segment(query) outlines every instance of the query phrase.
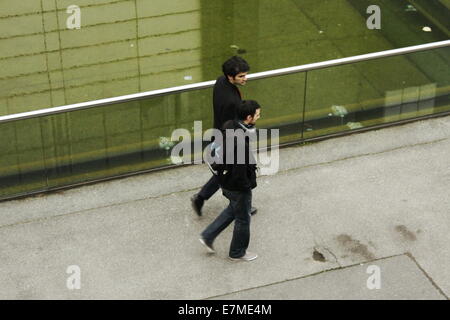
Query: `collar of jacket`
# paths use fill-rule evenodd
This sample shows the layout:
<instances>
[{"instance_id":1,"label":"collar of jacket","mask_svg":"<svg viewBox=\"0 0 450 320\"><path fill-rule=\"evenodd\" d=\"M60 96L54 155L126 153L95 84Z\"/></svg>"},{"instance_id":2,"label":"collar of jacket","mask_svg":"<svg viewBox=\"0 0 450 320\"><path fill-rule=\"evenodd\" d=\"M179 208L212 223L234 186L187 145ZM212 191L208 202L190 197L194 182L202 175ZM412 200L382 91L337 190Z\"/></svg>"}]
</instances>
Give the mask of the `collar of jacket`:
<instances>
[{"instance_id":1,"label":"collar of jacket","mask_svg":"<svg viewBox=\"0 0 450 320\"><path fill-rule=\"evenodd\" d=\"M238 93L242 100L242 96L241 93L239 89L236 85L233 84L229 81L227 76L223 75L222 78L223 76L223 81L225 84L225 86L232 90L233 90Z\"/></svg>"},{"instance_id":2,"label":"collar of jacket","mask_svg":"<svg viewBox=\"0 0 450 320\"><path fill-rule=\"evenodd\" d=\"M255 125L251 124L246 124L241 121L237 121L238 125L244 129L244 131L248 131L248 132L252 133L256 131L256 129Z\"/></svg>"},{"instance_id":3,"label":"collar of jacket","mask_svg":"<svg viewBox=\"0 0 450 320\"><path fill-rule=\"evenodd\" d=\"M228 86L231 88L237 89L237 86L231 83L228 78L227 76L223 75L224 79L224 81L227 85Z\"/></svg>"}]
</instances>

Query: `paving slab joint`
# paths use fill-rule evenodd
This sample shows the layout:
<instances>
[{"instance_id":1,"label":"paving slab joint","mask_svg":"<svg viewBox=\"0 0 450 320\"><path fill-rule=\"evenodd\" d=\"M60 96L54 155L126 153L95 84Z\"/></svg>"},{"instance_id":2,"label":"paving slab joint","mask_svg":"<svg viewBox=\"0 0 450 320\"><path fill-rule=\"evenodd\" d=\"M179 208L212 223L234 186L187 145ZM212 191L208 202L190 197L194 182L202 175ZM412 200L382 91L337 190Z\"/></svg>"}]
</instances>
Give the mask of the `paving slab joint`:
<instances>
[{"instance_id":1,"label":"paving slab joint","mask_svg":"<svg viewBox=\"0 0 450 320\"><path fill-rule=\"evenodd\" d=\"M423 273L433 286L448 300L450 300L448 296L445 293L437 284L433 279L418 262L415 258L410 252L406 252L405 255L409 257L417 266Z\"/></svg>"},{"instance_id":2,"label":"paving slab joint","mask_svg":"<svg viewBox=\"0 0 450 320\"><path fill-rule=\"evenodd\" d=\"M376 261L389 259L409 254L407 253L401 253L393 255L364 261L359 262L351 265L341 266L324 270L310 274L292 278L285 279L283 280L265 284L258 286L246 288L239 290L225 293L213 296L203 298L200 300L206 300L218 298L228 295L256 289L270 286L292 281L313 277L327 272L333 271L337 271L347 269L353 267L371 263ZM446 297L447 297L436 285L435 287Z\"/></svg>"}]
</instances>

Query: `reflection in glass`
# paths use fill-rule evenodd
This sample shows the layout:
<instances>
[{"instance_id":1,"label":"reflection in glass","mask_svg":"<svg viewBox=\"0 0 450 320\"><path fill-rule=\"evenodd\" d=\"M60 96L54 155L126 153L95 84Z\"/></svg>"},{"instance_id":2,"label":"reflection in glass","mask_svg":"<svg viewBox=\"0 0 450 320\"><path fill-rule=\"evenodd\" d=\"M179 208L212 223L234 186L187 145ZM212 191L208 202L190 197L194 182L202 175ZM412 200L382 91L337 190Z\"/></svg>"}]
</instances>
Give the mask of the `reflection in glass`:
<instances>
[{"instance_id":1,"label":"reflection in glass","mask_svg":"<svg viewBox=\"0 0 450 320\"><path fill-rule=\"evenodd\" d=\"M304 137L309 138L386 123L449 111L450 73L447 73L450 67L449 58L450 48L442 48L433 50L345 65L312 71L308 71L305 119L305 128Z\"/></svg>"},{"instance_id":2,"label":"reflection in glass","mask_svg":"<svg viewBox=\"0 0 450 320\"><path fill-rule=\"evenodd\" d=\"M410 1L372 0L337 0L333 1L301 0L213 0L190 0L176 1L150 0L83 1L78 4L81 10L81 29L69 30L66 23L70 15L65 11L73 2L68 0L48 1L30 0L24 1L0 0L0 115L10 114L169 87L216 79L225 60L235 54L243 56L251 64L251 72L263 71L448 39L449 35L449 9L439 1L420 0ZM382 29L369 31L366 26L368 5L378 5L382 12ZM421 31L424 26L430 27L431 32Z\"/></svg>"}]
</instances>

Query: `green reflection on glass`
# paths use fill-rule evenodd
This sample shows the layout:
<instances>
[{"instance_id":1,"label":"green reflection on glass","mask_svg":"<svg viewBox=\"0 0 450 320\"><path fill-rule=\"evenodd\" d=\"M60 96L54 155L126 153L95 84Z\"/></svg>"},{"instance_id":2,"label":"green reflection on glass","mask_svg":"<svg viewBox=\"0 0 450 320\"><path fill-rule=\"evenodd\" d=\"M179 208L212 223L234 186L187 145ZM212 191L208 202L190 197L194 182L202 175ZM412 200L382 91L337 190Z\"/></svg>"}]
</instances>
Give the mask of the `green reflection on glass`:
<instances>
[{"instance_id":1,"label":"green reflection on glass","mask_svg":"<svg viewBox=\"0 0 450 320\"><path fill-rule=\"evenodd\" d=\"M47 185L45 169L45 162L43 154L43 148L40 121L40 119L29 119L16 122L5 123L0 125L0 138L2 149L0 155L0 197L8 196L12 194L20 194L40 190L45 190Z\"/></svg>"},{"instance_id":2,"label":"green reflection on glass","mask_svg":"<svg viewBox=\"0 0 450 320\"><path fill-rule=\"evenodd\" d=\"M44 117L41 121L43 138L45 142L43 146L49 187L56 187L83 182L129 173L171 165L170 151L176 142L169 142L174 129L184 128L193 133L194 121L202 121L203 131L211 127L212 122L211 89L201 90L100 107Z\"/></svg>"},{"instance_id":3,"label":"green reflection on glass","mask_svg":"<svg viewBox=\"0 0 450 320\"><path fill-rule=\"evenodd\" d=\"M301 139L301 125L303 117L303 111L305 88L305 73L289 75L250 81L244 91L244 99L256 100L262 106L260 119L257 123L257 128L272 128L280 130L280 143L291 142Z\"/></svg>"},{"instance_id":4,"label":"green reflection on glass","mask_svg":"<svg viewBox=\"0 0 450 320\"><path fill-rule=\"evenodd\" d=\"M0 104L0 114L10 114L169 87L215 79L220 71L221 64L232 55L241 55L250 62L252 72L263 71L448 39L450 34L448 18L449 11L442 1L434 0L395 1L391 0L247 0L196 0L174 1L125 0L105 1L84 0L77 3L81 9L81 29L69 30L66 23L70 15L65 10L74 2L69 0L49 1L6 1L0 1L0 101L7 101ZM368 16L366 10L369 5L378 5L382 13L381 30L368 30L366 24ZM423 26L432 26L432 32L423 32Z\"/></svg>"},{"instance_id":5,"label":"green reflection on glass","mask_svg":"<svg viewBox=\"0 0 450 320\"><path fill-rule=\"evenodd\" d=\"M2 149L0 156L0 198L129 173L172 165L170 154L175 142L169 142L174 129L186 129L193 137L195 121L201 121L203 132L212 127L212 88L199 90L100 107L39 118L0 124L0 138ZM450 48L445 48L316 70L302 73L250 81L241 89L244 99L258 100L262 107L262 115L257 127L280 129L280 143L292 142L333 133L340 132L432 114L450 111L450 76L448 72L450 63Z\"/></svg>"},{"instance_id":6,"label":"green reflection on glass","mask_svg":"<svg viewBox=\"0 0 450 320\"><path fill-rule=\"evenodd\" d=\"M317 70L308 72L306 101L305 128L304 138L309 138L386 123L442 112L449 110L449 67L448 54L450 49L446 48L386 58Z\"/></svg>"}]
</instances>

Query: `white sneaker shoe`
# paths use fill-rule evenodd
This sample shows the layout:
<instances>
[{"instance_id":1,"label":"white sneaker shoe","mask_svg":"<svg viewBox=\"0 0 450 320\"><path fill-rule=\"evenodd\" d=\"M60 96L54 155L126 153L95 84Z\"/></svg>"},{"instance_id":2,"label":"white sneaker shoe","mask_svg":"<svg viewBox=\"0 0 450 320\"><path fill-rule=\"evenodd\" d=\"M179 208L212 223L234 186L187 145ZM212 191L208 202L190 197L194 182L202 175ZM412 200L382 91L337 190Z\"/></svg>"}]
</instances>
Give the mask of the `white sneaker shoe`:
<instances>
[{"instance_id":1,"label":"white sneaker shoe","mask_svg":"<svg viewBox=\"0 0 450 320\"><path fill-rule=\"evenodd\" d=\"M229 257L230 260L235 261L251 261L257 258L259 256L255 253L252 253L247 251L244 256L237 258L235 258Z\"/></svg>"},{"instance_id":2,"label":"white sneaker shoe","mask_svg":"<svg viewBox=\"0 0 450 320\"><path fill-rule=\"evenodd\" d=\"M199 238L199 241L204 245L207 250L208 253L215 253L215 251L212 245L213 244L208 244L203 238Z\"/></svg>"}]
</instances>

